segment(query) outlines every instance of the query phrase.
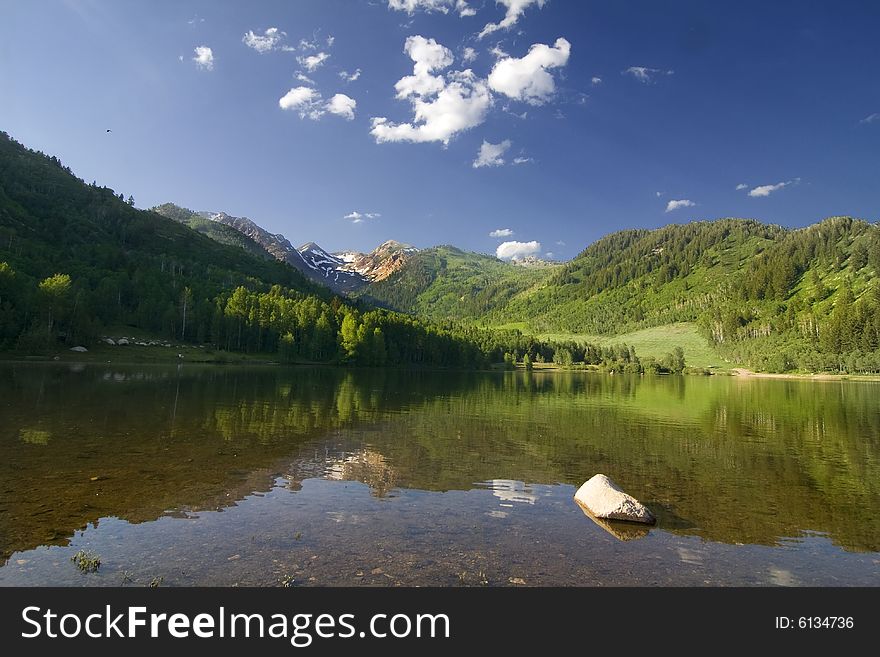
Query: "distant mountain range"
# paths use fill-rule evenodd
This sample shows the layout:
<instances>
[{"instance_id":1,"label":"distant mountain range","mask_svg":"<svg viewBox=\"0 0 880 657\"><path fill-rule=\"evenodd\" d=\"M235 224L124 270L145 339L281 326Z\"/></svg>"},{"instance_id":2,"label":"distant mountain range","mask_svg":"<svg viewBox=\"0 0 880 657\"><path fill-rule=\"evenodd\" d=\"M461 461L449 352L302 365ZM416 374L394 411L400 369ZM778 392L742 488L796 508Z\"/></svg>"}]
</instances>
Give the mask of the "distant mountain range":
<instances>
[{"instance_id":1,"label":"distant mountain range","mask_svg":"<svg viewBox=\"0 0 880 657\"><path fill-rule=\"evenodd\" d=\"M621 230L596 241L567 263L511 262L445 245L422 249L390 240L369 253L329 252L310 242L296 249L285 236L271 233L249 219L220 212L196 212L168 204L143 212L108 188L84 184L55 158L27 149L0 132L0 346L44 347L60 336L67 342L94 340L103 327L127 324L159 334L202 342L216 335L252 351L265 347L263 325L247 328L257 315L251 296L276 286L316 300L306 327L314 333L292 335L294 350L328 359L341 307L348 301L334 297L334 290L362 302L351 307L369 314L376 306L405 312L433 325L420 338L396 338L390 358L419 363L427 353L422 341L447 329L467 339L488 340L477 328L514 329L555 340L585 340L595 336L622 336L633 331L689 322L729 361L764 370L880 372L880 226L850 217L833 217L799 230L737 218L669 225L653 230ZM368 364L381 356L382 341L363 331L363 343ZM419 324L385 318L399 331L419 330Z\"/></svg>"},{"instance_id":2,"label":"distant mountain range","mask_svg":"<svg viewBox=\"0 0 880 657\"><path fill-rule=\"evenodd\" d=\"M289 264L314 281L328 287L337 293L352 294L360 292L374 282L385 280L404 265L409 257L419 252L415 247L392 240L385 242L369 253L363 253L351 251L332 253L327 251L314 242L308 242L296 248L284 235L271 233L247 217L236 217L223 212L201 211L197 212L169 203L152 208L155 212L184 224L221 242L238 245L245 249Z\"/></svg>"},{"instance_id":3,"label":"distant mountain range","mask_svg":"<svg viewBox=\"0 0 880 657\"><path fill-rule=\"evenodd\" d=\"M603 237L566 263L550 263L534 259L514 263L444 245L419 250L390 240L368 254L327 252L311 242L296 250L282 236L272 235L245 219L234 219L222 213L200 213L218 223L235 228L277 258L292 264L313 280L368 303L438 321L476 321L488 325L513 327L539 334L611 335L679 322L697 322L720 346L748 346L755 339L783 335L791 346L792 362L807 362L801 353L815 348L819 324L826 321L845 289L866 301L861 312L866 313L873 298L880 302L880 287L875 280L880 268L880 231L877 226L846 217L831 218L807 228L793 230L741 218L668 225L654 230L623 230ZM866 332L861 348L871 352L880 341L880 319ZM214 239L228 239L217 231Z\"/></svg>"}]
</instances>

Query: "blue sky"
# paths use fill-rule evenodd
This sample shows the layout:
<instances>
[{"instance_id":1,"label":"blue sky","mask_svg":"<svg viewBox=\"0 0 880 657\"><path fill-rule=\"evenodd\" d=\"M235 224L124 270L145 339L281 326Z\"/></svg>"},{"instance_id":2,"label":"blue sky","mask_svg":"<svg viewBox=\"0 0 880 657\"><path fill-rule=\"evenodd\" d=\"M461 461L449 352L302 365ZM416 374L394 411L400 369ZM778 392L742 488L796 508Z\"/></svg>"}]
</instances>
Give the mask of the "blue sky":
<instances>
[{"instance_id":1,"label":"blue sky","mask_svg":"<svg viewBox=\"0 0 880 657\"><path fill-rule=\"evenodd\" d=\"M369 249L391 237L421 247L447 243L488 254L521 255L532 252L567 260L601 235L620 229L735 215L797 227L840 213L877 221L880 180L880 4L868 2L702 2L527 0L302 0L267 2L0 1L0 128L30 147L59 156L77 175L134 196L140 208L171 201L184 206L245 215L297 244L313 240L330 250Z\"/></svg>"}]
</instances>

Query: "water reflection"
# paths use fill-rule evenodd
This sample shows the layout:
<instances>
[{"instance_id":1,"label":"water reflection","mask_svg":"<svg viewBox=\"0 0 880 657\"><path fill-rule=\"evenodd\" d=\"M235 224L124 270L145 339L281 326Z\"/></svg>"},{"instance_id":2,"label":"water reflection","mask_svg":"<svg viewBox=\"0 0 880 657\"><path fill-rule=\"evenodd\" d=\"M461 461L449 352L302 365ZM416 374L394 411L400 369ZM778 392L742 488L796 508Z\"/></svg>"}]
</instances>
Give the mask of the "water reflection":
<instances>
[{"instance_id":1,"label":"water reflection","mask_svg":"<svg viewBox=\"0 0 880 657\"><path fill-rule=\"evenodd\" d=\"M280 476L286 491L300 491L309 479L362 482L376 500L394 500L403 491L488 491L495 506L478 512L485 522L506 522L522 511L554 518L552 507L541 502L541 484L577 486L597 472L606 472L656 513L660 531L731 544L777 545L781 539L817 531L850 552L880 550L880 423L880 398L877 384L661 377L608 377L571 372L490 374L314 369L159 367L124 368L3 365L0 369L0 461L3 473L0 500L0 551L3 557L42 545L67 545L76 531L111 516L133 524L235 506L255 491L272 491ZM374 521L392 526L402 521L390 510ZM346 522L352 517L344 507L327 511ZM620 539L625 533L615 525L602 528Z\"/></svg>"},{"instance_id":2,"label":"water reflection","mask_svg":"<svg viewBox=\"0 0 880 657\"><path fill-rule=\"evenodd\" d=\"M591 513L587 508L575 502L581 510L585 516L599 527L620 541L628 541L635 540L647 537L650 533L650 527L640 523L633 523L622 521L617 521L600 518Z\"/></svg>"}]
</instances>

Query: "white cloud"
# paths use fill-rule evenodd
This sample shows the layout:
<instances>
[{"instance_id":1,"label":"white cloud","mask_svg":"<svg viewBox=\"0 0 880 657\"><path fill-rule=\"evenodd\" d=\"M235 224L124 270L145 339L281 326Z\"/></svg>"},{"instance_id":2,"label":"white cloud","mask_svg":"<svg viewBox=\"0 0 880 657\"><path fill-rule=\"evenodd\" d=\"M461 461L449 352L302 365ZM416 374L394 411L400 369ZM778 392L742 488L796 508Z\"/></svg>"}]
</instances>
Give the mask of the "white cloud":
<instances>
[{"instance_id":1,"label":"white cloud","mask_svg":"<svg viewBox=\"0 0 880 657\"><path fill-rule=\"evenodd\" d=\"M358 211L353 211L343 217L343 219L352 221L352 223L361 223L368 219L372 219L381 217L380 213L371 212L367 212L363 213Z\"/></svg>"},{"instance_id":2,"label":"white cloud","mask_svg":"<svg viewBox=\"0 0 880 657\"><path fill-rule=\"evenodd\" d=\"M497 144L493 144L484 140L475 159L472 164L473 168L502 166L505 161L502 156L509 149L512 144L511 140L505 140Z\"/></svg>"},{"instance_id":3,"label":"white cloud","mask_svg":"<svg viewBox=\"0 0 880 657\"><path fill-rule=\"evenodd\" d=\"M593 86L597 85L602 84L603 81L601 77L595 76L591 78L591 82Z\"/></svg>"},{"instance_id":4,"label":"white cloud","mask_svg":"<svg viewBox=\"0 0 880 657\"><path fill-rule=\"evenodd\" d=\"M643 83L648 84L655 81L655 77L663 75L674 75L674 70L665 70L640 66L632 66L622 72L625 76L627 74L632 76L637 80Z\"/></svg>"},{"instance_id":5,"label":"white cloud","mask_svg":"<svg viewBox=\"0 0 880 657\"><path fill-rule=\"evenodd\" d=\"M312 79L307 76L300 71L298 71L294 77L295 79L302 82L306 84L314 85L316 83Z\"/></svg>"},{"instance_id":6,"label":"white cloud","mask_svg":"<svg viewBox=\"0 0 880 657\"><path fill-rule=\"evenodd\" d=\"M457 11L460 17L475 16L476 10L469 6L467 0L388 0L388 5L389 9L400 11L404 11L411 15L420 10L427 12L437 12L445 14L452 10Z\"/></svg>"},{"instance_id":7,"label":"white cloud","mask_svg":"<svg viewBox=\"0 0 880 657\"><path fill-rule=\"evenodd\" d=\"M748 188L748 185L744 183L741 183L736 185L735 189L736 191L740 191Z\"/></svg>"},{"instance_id":8,"label":"white cloud","mask_svg":"<svg viewBox=\"0 0 880 657\"><path fill-rule=\"evenodd\" d=\"M516 118L521 120L525 120L528 115L528 111L524 111L520 113L514 112L508 104L506 104L501 107L502 111Z\"/></svg>"},{"instance_id":9,"label":"white cloud","mask_svg":"<svg viewBox=\"0 0 880 657\"><path fill-rule=\"evenodd\" d=\"M344 70L340 71L339 76L341 79L347 82L353 82L359 79L362 71L361 71L360 67L353 72L349 72Z\"/></svg>"},{"instance_id":10,"label":"white cloud","mask_svg":"<svg viewBox=\"0 0 880 657\"><path fill-rule=\"evenodd\" d=\"M478 55L477 51L471 47L464 47L462 54L462 61L466 64L472 62L476 60Z\"/></svg>"},{"instance_id":11,"label":"white cloud","mask_svg":"<svg viewBox=\"0 0 880 657\"><path fill-rule=\"evenodd\" d=\"M565 242L561 240L555 242L556 245L559 246L563 247L566 246L566 242Z\"/></svg>"},{"instance_id":12,"label":"white cloud","mask_svg":"<svg viewBox=\"0 0 880 657\"><path fill-rule=\"evenodd\" d=\"M448 67L453 63L454 59L451 51L433 38L429 39L417 35L406 38L404 50L414 62L414 74L418 76Z\"/></svg>"},{"instance_id":13,"label":"white cloud","mask_svg":"<svg viewBox=\"0 0 880 657\"><path fill-rule=\"evenodd\" d=\"M514 235L514 231L508 228L501 229L497 229L490 232L489 235L490 237L497 238L510 237Z\"/></svg>"},{"instance_id":14,"label":"white cloud","mask_svg":"<svg viewBox=\"0 0 880 657\"><path fill-rule=\"evenodd\" d=\"M656 191L655 194L656 197L659 198L662 196L663 196L664 192L658 191Z\"/></svg>"},{"instance_id":15,"label":"white cloud","mask_svg":"<svg viewBox=\"0 0 880 657\"><path fill-rule=\"evenodd\" d=\"M528 7L532 5L536 5L540 8L544 6L546 0L496 0L496 4L503 4L507 9L504 18L498 23L490 23L485 26L478 35L478 39L481 39L489 34L501 29L508 29L513 26Z\"/></svg>"},{"instance_id":16,"label":"white cloud","mask_svg":"<svg viewBox=\"0 0 880 657\"><path fill-rule=\"evenodd\" d=\"M758 186L752 189L748 192L748 196L754 198L770 196L770 194L783 188L800 182L800 178L795 178L797 179L771 184Z\"/></svg>"},{"instance_id":17,"label":"white cloud","mask_svg":"<svg viewBox=\"0 0 880 657\"><path fill-rule=\"evenodd\" d=\"M301 56L297 57L298 63L311 73L324 64L327 59L329 59L330 55L324 52L320 52L316 54L308 56Z\"/></svg>"},{"instance_id":18,"label":"white cloud","mask_svg":"<svg viewBox=\"0 0 880 657\"><path fill-rule=\"evenodd\" d=\"M515 165L520 165L533 162L533 158L529 157L519 156L513 159L512 163Z\"/></svg>"},{"instance_id":19,"label":"white cloud","mask_svg":"<svg viewBox=\"0 0 880 657\"><path fill-rule=\"evenodd\" d=\"M550 98L555 91L554 79L547 69L564 66L568 61L570 53L570 44L565 38L558 38L553 47L542 44L534 44L523 58L506 57L497 62L489 75L488 80L490 88L511 98L521 100L534 105L542 104Z\"/></svg>"},{"instance_id":20,"label":"white cloud","mask_svg":"<svg viewBox=\"0 0 880 657\"><path fill-rule=\"evenodd\" d=\"M696 204L692 201L688 199L683 199L679 200L670 200L667 204L665 212L671 212L683 208L694 207Z\"/></svg>"},{"instance_id":21,"label":"white cloud","mask_svg":"<svg viewBox=\"0 0 880 657\"><path fill-rule=\"evenodd\" d=\"M197 67L203 70L211 71L214 67L214 58L212 48L205 46L199 46L194 49L195 56L191 59L196 62Z\"/></svg>"},{"instance_id":22,"label":"white cloud","mask_svg":"<svg viewBox=\"0 0 880 657\"><path fill-rule=\"evenodd\" d=\"M869 124L880 121L880 113L872 113L859 121L860 124Z\"/></svg>"},{"instance_id":23,"label":"white cloud","mask_svg":"<svg viewBox=\"0 0 880 657\"><path fill-rule=\"evenodd\" d=\"M246 32L242 40L244 44L262 54L269 52L279 47L281 40L287 34L276 27L270 27L261 35L250 30Z\"/></svg>"},{"instance_id":24,"label":"white cloud","mask_svg":"<svg viewBox=\"0 0 880 657\"><path fill-rule=\"evenodd\" d=\"M296 110L300 112L301 119L309 116L314 119L320 118L320 113L314 115L315 112L321 112L318 108L320 98L320 94L312 88L301 86L289 90L283 97L279 99L279 105L282 110Z\"/></svg>"},{"instance_id":25,"label":"white cloud","mask_svg":"<svg viewBox=\"0 0 880 657\"><path fill-rule=\"evenodd\" d=\"M414 63L412 75L401 78L395 85L398 99L403 99L413 96L425 96L442 91L445 86L445 79L441 76L430 75L434 71L441 70L451 65L454 59L451 51L434 40L417 35L408 37L405 43L404 50Z\"/></svg>"},{"instance_id":26,"label":"white cloud","mask_svg":"<svg viewBox=\"0 0 880 657\"><path fill-rule=\"evenodd\" d=\"M328 35L325 41L326 45L328 48L332 48L335 42L335 37L331 35Z\"/></svg>"},{"instance_id":27,"label":"white cloud","mask_svg":"<svg viewBox=\"0 0 880 657\"><path fill-rule=\"evenodd\" d=\"M497 59L505 58L509 56L500 46L500 44L496 44L490 48L488 52Z\"/></svg>"},{"instance_id":28,"label":"white cloud","mask_svg":"<svg viewBox=\"0 0 880 657\"><path fill-rule=\"evenodd\" d=\"M327 112L349 120L353 120L357 102L344 94L335 94L330 100L325 102L319 92L309 87L301 86L289 90L279 101L279 106L282 110L298 112L301 119L319 120Z\"/></svg>"},{"instance_id":29,"label":"white cloud","mask_svg":"<svg viewBox=\"0 0 880 657\"><path fill-rule=\"evenodd\" d=\"M458 11L460 17L468 17L476 15L476 9L469 6L467 0L456 0L456 11Z\"/></svg>"},{"instance_id":30,"label":"white cloud","mask_svg":"<svg viewBox=\"0 0 880 657\"><path fill-rule=\"evenodd\" d=\"M508 241L499 245L496 250L496 258L503 259L516 260L539 253L542 247L540 243L536 241L525 242L513 241Z\"/></svg>"},{"instance_id":31,"label":"white cloud","mask_svg":"<svg viewBox=\"0 0 880 657\"><path fill-rule=\"evenodd\" d=\"M409 37L406 41L404 50L414 62L413 75L402 78L395 84L398 99L410 99L413 111L413 122L394 124L385 117L373 117L371 133L378 143L389 142L421 142L440 141L446 145L455 134L482 124L493 100L485 81L477 78L471 70L449 72L448 76L431 74L451 65L454 60L451 51L434 40L417 35Z\"/></svg>"},{"instance_id":32,"label":"white cloud","mask_svg":"<svg viewBox=\"0 0 880 657\"><path fill-rule=\"evenodd\" d=\"M352 98L344 94L337 93L326 103L326 111L344 118L349 121L355 118L356 101Z\"/></svg>"},{"instance_id":33,"label":"white cloud","mask_svg":"<svg viewBox=\"0 0 880 657\"><path fill-rule=\"evenodd\" d=\"M555 256L554 252L549 251L545 253L545 257L549 259L555 258L553 257Z\"/></svg>"}]
</instances>

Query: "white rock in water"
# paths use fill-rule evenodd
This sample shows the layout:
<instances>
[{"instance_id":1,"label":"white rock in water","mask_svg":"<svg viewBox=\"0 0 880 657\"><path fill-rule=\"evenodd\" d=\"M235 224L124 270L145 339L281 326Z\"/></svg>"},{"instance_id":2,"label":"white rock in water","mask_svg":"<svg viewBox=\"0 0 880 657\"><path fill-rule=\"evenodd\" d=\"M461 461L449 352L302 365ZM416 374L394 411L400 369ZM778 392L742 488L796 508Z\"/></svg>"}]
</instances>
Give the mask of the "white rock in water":
<instances>
[{"instance_id":1,"label":"white rock in water","mask_svg":"<svg viewBox=\"0 0 880 657\"><path fill-rule=\"evenodd\" d=\"M88 349L82 346L77 346L70 348L70 351L76 352L83 353L88 351Z\"/></svg>"},{"instance_id":2,"label":"white rock in water","mask_svg":"<svg viewBox=\"0 0 880 657\"><path fill-rule=\"evenodd\" d=\"M117 340L117 345L129 345L129 341L127 338L123 337Z\"/></svg>"},{"instance_id":3,"label":"white rock in water","mask_svg":"<svg viewBox=\"0 0 880 657\"><path fill-rule=\"evenodd\" d=\"M103 340L106 344L115 346L117 344L116 343L112 338L108 337L104 338L103 339Z\"/></svg>"},{"instance_id":4,"label":"white rock in water","mask_svg":"<svg viewBox=\"0 0 880 657\"><path fill-rule=\"evenodd\" d=\"M624 492L609 478L603 474L596 474L579 488L574 497L575 501L597 518L629 521L650 524L655 524L655 517L642 503Z\"/></svg>"}]
</instances>

